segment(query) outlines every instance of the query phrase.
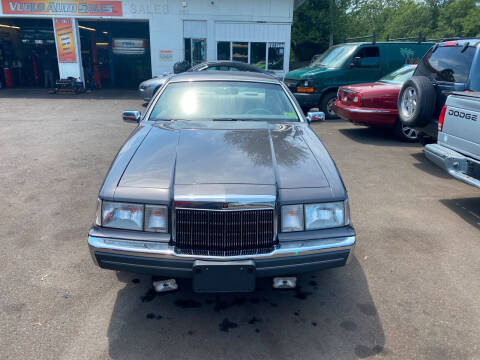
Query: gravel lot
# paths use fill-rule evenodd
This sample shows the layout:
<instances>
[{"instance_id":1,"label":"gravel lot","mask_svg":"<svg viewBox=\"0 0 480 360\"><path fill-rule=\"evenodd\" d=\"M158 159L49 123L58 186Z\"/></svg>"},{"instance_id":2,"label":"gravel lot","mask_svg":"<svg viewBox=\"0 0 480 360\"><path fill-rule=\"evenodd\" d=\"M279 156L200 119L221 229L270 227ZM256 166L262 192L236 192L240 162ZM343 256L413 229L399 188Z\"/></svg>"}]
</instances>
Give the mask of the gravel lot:
<instances>
[{"instance_id":1,"label":"gravel lot","mask_svg":"<svg viewBox=\"0 0 480 360\"><path fill-rule=\"evenodd\" d=\"M121 110L129 108L142 109L140 101L131 93L105 93L74 97L50 96L37 92L0 92L0 196L2 200L0 268L0 359L185 359L190 358L255 359L352 359L373 357L395 359L480 359L480 192L449 177L424 158L422 146L400 144L387 132L370 130L341 121L313 124L314 128L333 156L349 191L353 222L359 235L355 259L346 267L303 276L298 291L274 291L267 288L251 295L210 296L193 294L187 285L177 293L160 296L150 292L151 278L145 276L102 270L93 265L87 247L87 233L93 218L97 193L113 157L134 126L121 121Z\"/></svg>"}]
</instances>

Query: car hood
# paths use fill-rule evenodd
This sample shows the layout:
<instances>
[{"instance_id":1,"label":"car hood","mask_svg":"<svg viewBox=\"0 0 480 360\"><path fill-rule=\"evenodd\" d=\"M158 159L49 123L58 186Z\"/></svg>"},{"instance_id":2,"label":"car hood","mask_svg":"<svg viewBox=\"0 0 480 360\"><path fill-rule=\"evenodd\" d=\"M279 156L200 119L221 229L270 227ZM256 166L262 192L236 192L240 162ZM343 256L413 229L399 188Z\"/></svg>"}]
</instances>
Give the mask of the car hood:
<instances>
[{"instance_id":1,"label":"car hood","mask_svg":"<svg viewBox=\"0 0 480 360\"><path fill-rule=\"evenodd\" d=\"M334 69L325 67L303 67L305 68L300 68L289 72L285 75L285 79L289 79L298 80L310 78L316 76L320 74L327 73L338 72L338 69Z\"/></svg>"},{"instance_id":2,"label":"car hood","mask_svg":"<svg viewBox=\"0 0 480 360\"><path fill-rule=\"evenodd\" d=\"M326 187L328 183L321 166L305 141L302 128L294 125L274 125L262 122L237 122L233 123L176 121L159 123L153 127L133 156L121 178L118 186L153 188L167 188L177 185L212 184L234 184L277 185L281 188L312 187Z\"/></svg>"},{"instance_id":3,"label":"car hood","mask_svg":"<svg viewBox=\"0 0 480 360\"><path fill-rule=\"evenodd\" d=\"M139 86L139 87L152 86L156 86L164 84L166 81L171 75L166 76L158 77L143 81Z\"/></svg>"},{"instance_id":4,"label":"car hood","mask_svg":"<svg viewBox=\"0 0 480 360\"><path fill-rule=\"evenodd\" d=\"M247 122L183 121L161 121L156 123L144 121L135 130L121 149L114 161L100 191L100 198L108 200L151 203L170 203L175 199L195 195L235 197L265 195L275 198L281 203L338 201L346 198L345 187L331 158L321 142L306 122L290 123Z\"/></svg>"}]
</instances>

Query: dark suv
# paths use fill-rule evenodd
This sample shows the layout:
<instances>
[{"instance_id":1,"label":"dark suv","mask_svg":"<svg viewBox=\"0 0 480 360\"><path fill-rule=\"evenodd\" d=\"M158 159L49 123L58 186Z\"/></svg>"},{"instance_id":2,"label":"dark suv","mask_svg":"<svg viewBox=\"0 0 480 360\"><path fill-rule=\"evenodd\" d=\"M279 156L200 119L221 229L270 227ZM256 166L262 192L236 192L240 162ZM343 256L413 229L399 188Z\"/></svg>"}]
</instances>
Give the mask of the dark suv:
<instances>
[{"instance_id":1,"label":"dark suv","mask_svg":"<svg viewBox=\"0 0 480 360\"><path fill-rule=\"evenodd\" d=\"M431 50L427 52L418 65L411 79L405 82L399 95L398 104L399 116L404 125L417 128L425 139L436 139L439 115L449 93L456 91L480 91L480 39L467 39L443 41L435 45Z\"/></svg>"}]
</instances>

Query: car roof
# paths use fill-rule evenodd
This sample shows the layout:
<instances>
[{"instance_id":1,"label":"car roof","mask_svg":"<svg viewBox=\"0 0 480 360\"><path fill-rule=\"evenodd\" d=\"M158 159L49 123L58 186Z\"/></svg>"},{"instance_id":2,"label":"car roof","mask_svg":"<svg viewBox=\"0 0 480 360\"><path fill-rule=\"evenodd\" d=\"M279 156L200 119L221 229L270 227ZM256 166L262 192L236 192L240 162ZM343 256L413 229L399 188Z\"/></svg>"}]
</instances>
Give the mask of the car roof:
<instances>
[{"instance_id":1,"label":"car roof","mask_svg":"<svg viewBox=\"0 0 480 360\"><path fill-rule=\"evenodd\" d=\"M375 43L371 42L348 42L337 44L338 45L359 45L357 46L366 45L373 45L371 46L380 45L428 45L432 45L436 43L434 42L428 41L424 42L410 41L376 41Z\"/></svg>"},{"instance_id":2,"label":"car roof","mask_svg":"<svg viewBox=\"0 0 480 360\"><path fill-rule=\"evenodd\" d=\"M456 42L457 47L458 46L462 46L466 44L467 43L469 43L469 46L475 46L479 44L480 42L480 38L463 38L461 39L446 39L440 42L442 43L439 44L443 44L451 42Z\"/></svg>"},{"instance_id":3,"label":"car roof","mask_svg":"<svg viewBox=\"0 0 480 360\"><path fill-rule=\"evenodd\" d=\"M169 78L168 82L175 82L198 81L240 81L261 82L265 82L277 84L280 84L280 81L271 76L267 74L254 72L240 71L215 71L213 72L203 71L201 72L186 72L177 74Z\"/></svg>"}]
</instances>

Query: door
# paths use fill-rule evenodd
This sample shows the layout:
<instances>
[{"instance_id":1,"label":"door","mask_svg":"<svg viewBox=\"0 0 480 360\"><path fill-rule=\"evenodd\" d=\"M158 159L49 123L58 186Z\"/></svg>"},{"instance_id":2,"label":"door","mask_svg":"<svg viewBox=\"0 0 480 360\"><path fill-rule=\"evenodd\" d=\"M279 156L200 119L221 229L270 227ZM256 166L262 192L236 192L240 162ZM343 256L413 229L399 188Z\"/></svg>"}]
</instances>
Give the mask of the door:
<instances>
[{"instance_id":1,"label":"door","mask_svg":"<svg viewBox=\"0 0 480 360\"><path fill-rule=\"evenodd\" d=\"M376 82L381 76L386 74L381 74L380 57L380 51L378 46L364 46L357 50L357 51L352 57L350 63L346 65L348 69L345 73L346 84L365 83Z\"/></svg>"},{"instance_id":2,"label":"door","mask_svg":"<svg viewBox=\"0 0 480 360\"><path fill-rule=\"evenodd\" d=\"M192 39L191 42L191 65L194 66L202 62L206 61L206 39Z\"/></svg>"}]
</instances>

